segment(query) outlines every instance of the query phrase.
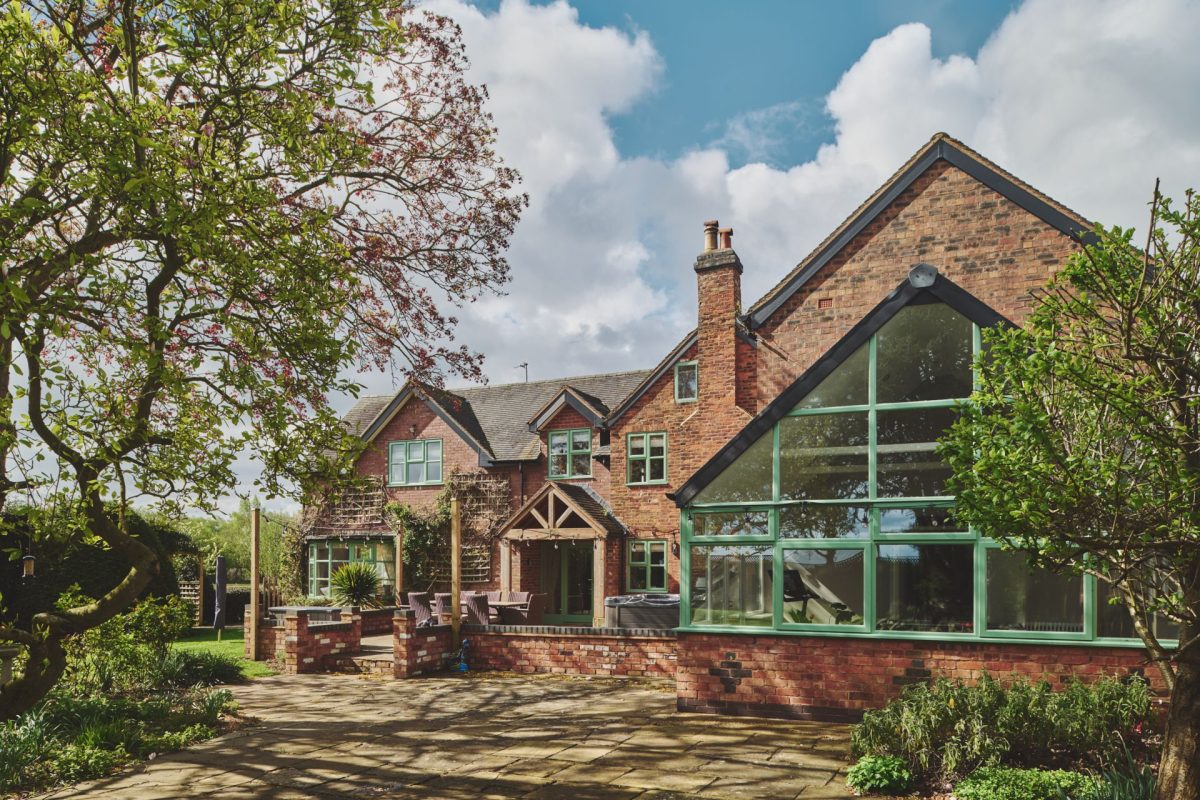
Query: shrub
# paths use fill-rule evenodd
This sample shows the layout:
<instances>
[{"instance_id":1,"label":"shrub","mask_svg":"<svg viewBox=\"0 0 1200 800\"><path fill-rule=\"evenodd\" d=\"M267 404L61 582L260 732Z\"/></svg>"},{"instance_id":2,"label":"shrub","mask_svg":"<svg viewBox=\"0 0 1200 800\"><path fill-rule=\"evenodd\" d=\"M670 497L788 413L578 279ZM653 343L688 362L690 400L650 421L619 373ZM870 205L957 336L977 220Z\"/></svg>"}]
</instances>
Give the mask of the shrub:
<instances>
[{"instance_id":1,"label":"shrub","mask_svg":"<svg viewBox=\"0 0 1200 800\"><path fill-rule=\"evenodd\" d=\"M130 757L120 745L112 750L95 745L77 742L72 742L56 748L47 755L47 771L60 782L74 783L108 775Z\"/></svg>"},{"instance_id":2,"label":"shrub","mask_svg":"<svg viewBox=\"0 0 1200 800\"><path fill-rule=\"evenodd\" d=\"M238 683L244 681L240 664L234 659L213 652L184 650L170 650L158 667L158 682L164 686L180 688Z\"/></svg>"},{"instance_id":3,"label":"shrub","mask_svg":"<svg viewBox=\"0 0 1200 800\"><path fill-rule=\"evenodd\" d=\"M333 572L330 579L331 594L337 602L344 605L371 607L376 605L380 587L379 577L374 566L366 563L356 562L343 565Z\"/></svg>"},{"instance_id":4,"label":"shrub","mask_svg":"<svg viewBox=\"0 0 1200 800\"><path fill-rule=\"evenodd\" d=\"M846 784L858 794L873 793L886 793L895 794L907 791L912 781L912 775L903 759L891 756L865 756L849 769Z\"/></svg>"},{"instance_id":5,"label":"shrub","mask_svg":"<svg viewBox=\"0 0 1200 800\"><path fill-rule=\"evenodd\" d=\"M996 767L986 767L977 770L956 785L954 792L958 800L1060 800L1065 797L1071 800L1094 800L1096 785L1094 779L1082 773L1061 770L1047 771L1043 770Z\"/></svg>"},{"instance_id":6,"label":"shrub","mask_svg":"<svg viewBox=\"0 0 1200 800\"><path fill-rule=\"evenodd\" d=\"M40 711L33 711L17 719L0 724L0 789L20 785L29 777L28 770L42 754L52 733L52 725Z\"/></svg>"},{"instance_id":7,"label":"shrub","mask_svg":"<svg viewBox=\"0 0 1200 800\"><path fill-rule=\"evenodd\" d=\"M1141 680L1124 683L1109 678L1090 685L1074 683L1055 693L1047 682L1016 681L1006 688L986 675L974 686L944 679L912 687L883 709L867 712L852 734L852 748L855 755L888 755L903 758L920 781L948 784L982 766L1010 765L1047 767L1078 764L1098 767L1116 762L1124 748L1122 736L1149 722L1150 698L1148 687Z\"/></svg>"}]
</instances>

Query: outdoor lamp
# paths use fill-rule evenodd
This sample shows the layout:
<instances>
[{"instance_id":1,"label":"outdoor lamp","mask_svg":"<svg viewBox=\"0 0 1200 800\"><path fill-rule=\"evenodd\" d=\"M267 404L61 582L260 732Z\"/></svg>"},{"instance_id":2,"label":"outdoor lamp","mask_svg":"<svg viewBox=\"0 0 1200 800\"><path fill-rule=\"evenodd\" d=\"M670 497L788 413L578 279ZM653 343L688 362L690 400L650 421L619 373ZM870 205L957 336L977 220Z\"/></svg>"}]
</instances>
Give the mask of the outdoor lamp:
<instances>
[{"instance_id":1,"label":"outdoor lamp","mask_svg":"<svg viewBox=\"0 0 1200 800\"><path fill-rule=\"evenodd\" d=\"M35 557L31 554L26 554L21 558L22 566L22 578L25 579L33 578L35 574Z\"/></svg>"}]
</instances>

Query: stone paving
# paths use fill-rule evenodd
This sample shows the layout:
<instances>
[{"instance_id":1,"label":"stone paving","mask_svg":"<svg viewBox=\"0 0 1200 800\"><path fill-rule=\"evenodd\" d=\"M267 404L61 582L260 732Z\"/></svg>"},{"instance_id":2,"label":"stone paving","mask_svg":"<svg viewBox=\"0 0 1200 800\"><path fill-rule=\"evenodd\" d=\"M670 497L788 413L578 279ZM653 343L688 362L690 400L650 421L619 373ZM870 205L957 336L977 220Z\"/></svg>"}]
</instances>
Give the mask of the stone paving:
<instances>
[{"instance_id":1,"label":"stone paving","mask_svg":"<svg viewBox=\"0 0 1200 800\"><path fill-rule=\"evenodd\" d=\"M472 674L390 682L340 675L276 676L235 688L242 714L256 721L241 730L158 759L133 772L55 792L45 797L150 800L187 797L220 800L278 800L362 798L569 798L573 800L720 798L811 800L851 797L844 784L850 727L843 725L676 713L671 686L622 680Z\"/></svg>"}]
</instances>

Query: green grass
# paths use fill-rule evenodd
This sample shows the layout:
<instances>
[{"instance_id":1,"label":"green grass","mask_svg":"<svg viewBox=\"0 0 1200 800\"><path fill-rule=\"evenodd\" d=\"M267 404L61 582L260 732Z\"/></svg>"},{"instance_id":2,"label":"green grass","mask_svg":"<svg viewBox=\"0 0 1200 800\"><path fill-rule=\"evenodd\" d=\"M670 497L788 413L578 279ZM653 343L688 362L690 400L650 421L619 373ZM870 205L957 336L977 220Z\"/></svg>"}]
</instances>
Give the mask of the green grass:
<instances>
[{"instance_id":1,"label":"green grass","mask_svg":"<svg viewBox=\"0 0 1200 800\"><path fill-rule=\"evenodd\" d=\"M245 677L250 679L276 675L266 662L258 661L250 661L244 658L243 632L241 628L228 628L222 631L220 641L217 640L217 632L209 626L191 629L172 645L181 650L210 652L237 660Z\"/></svg>"}]
</instances>

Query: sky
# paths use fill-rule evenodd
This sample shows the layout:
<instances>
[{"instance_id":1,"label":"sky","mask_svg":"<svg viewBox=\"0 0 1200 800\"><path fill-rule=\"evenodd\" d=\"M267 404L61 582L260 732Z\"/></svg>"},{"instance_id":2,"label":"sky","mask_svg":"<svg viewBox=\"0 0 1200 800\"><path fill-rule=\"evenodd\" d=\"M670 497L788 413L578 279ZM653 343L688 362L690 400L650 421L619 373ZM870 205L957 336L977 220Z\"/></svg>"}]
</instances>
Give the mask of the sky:
<instances>
[{"instance_id":1,"label":"sky","mask_svg":"<svg viewBox=\"0 0 1200 800\"><path fill-rule=\"evenodd\" d=\"M474 81L487 85L501 155L521 172L531 201L507 251L513 278L505 293L458 309L458 341L485 354L485 372L492 384L523 380L526 361L530 380L651 367L695 324L695 258L702 246L702 221L714 218L735 229L734 245L744 265L743 300L747 306L768 290L935 133L944 130L1091 220L1141 228L1156 176L1176 195L1200 180L1200 0L1030 0L1026 2L849 0L845 2L633 0L423 0L422 7L450 16L462 26ZM392 375L364 375L368 393L394 391Z\"/></svg>"}]
</instances>

